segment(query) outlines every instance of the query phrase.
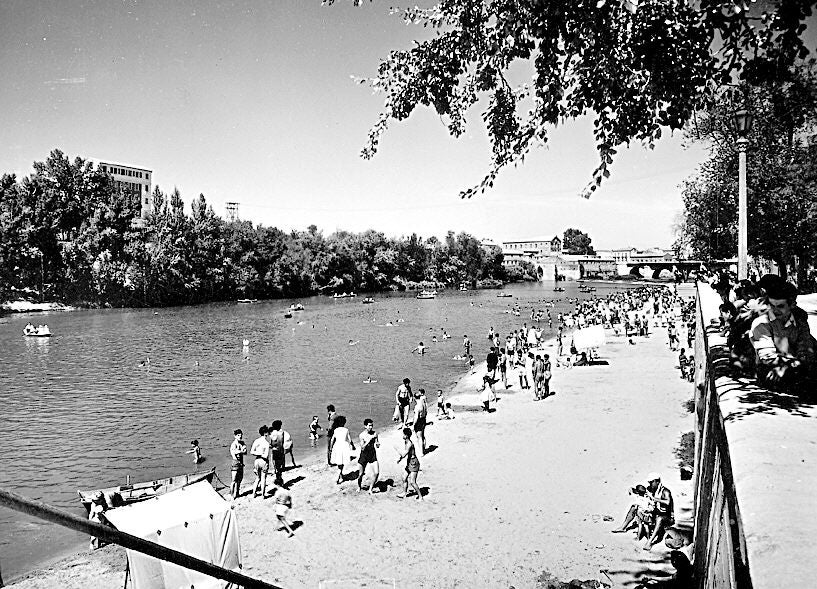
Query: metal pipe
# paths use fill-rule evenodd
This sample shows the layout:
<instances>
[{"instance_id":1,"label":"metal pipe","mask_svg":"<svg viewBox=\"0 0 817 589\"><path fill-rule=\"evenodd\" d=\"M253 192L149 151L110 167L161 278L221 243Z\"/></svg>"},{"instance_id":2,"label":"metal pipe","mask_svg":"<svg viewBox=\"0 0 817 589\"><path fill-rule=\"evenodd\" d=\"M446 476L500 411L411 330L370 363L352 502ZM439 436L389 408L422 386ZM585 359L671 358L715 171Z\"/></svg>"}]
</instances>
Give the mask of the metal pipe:
<instances>
[{"instance_id":1,"label":"metal pipe","mask_svg":"<svg viewBox=\"0 0 817 589\"><path fill-rule=\"evenodd\" d=\"M0 505L65 527L97 537L103 540L206 575L229 582L248 589L281 589L281 588L210 563L171 548L166 547L99 523L87 520L44 503L30 499L12 492L0 489Z\"/></svg>"}]
</instances>

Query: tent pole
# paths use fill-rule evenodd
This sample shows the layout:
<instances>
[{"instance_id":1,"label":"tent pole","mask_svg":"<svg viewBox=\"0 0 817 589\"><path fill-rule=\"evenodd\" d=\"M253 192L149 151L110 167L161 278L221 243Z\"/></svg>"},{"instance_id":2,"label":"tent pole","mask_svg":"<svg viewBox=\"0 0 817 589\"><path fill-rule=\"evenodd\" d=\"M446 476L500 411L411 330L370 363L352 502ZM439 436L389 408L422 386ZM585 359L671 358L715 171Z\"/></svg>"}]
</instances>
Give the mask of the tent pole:
<instances>
[{"instance_id":1,"label":"tent pole","mask_svg":"<svg viewBox=\"0 0 817 589\"><path fill-rule=\"evenodd\" d=\"M176 550L149 541L105 525L79 517L44 503L30 499L6 490L0 489L0 505L7 508L75 530L150 556L249 589L282 589L282 588L218 566Z\"/></svg>"}]
</instances>

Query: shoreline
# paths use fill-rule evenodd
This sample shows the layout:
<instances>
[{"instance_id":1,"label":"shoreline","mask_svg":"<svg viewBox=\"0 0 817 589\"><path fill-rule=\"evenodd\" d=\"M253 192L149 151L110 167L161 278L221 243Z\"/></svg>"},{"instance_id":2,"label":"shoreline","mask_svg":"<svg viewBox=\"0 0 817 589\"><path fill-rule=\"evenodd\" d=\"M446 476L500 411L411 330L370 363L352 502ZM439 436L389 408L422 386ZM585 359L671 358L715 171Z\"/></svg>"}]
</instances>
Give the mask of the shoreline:
<instances>
[{"instance_id":1,"label":"shoreline","mask_svg":"<svg viewBox=\"0 0 817 589\"><path fill-rule=\"evenodd\" d=\"M358 492L349 467L345 469L349 480L336 486L336 467L326 467L324 456L284 473L294 500L292 521L302 521L292 540L274 529L274 502L243 496L237 500L245 574L289 587L312 586L333 581L346 588L350 579L386 580L401 587L502 586L533 587L546 571L566 581L572 578L607 580L601 570L614 578L616 585L629 584L640 575L668 570L666 549L661 545L646 553L628 536L609 533L627 509L627 489L649 470L661 470L675 496L678 519L684 522L692 500L689 482L681 482L673 450L681 433L689 428L691 416L680 407L691 395L688 384L677 378L674 355L666 349L664 335L658 332L630 347L625 339L611 336L601 355L610 365L555 371L551 387L557 394L537 403L514 384L502 394L494 412L482 414L475 389L485 365L463 375L445 396L455 407L455 420L435 420L436 402L431 397L426 435L431 452L422 457L418 484L426 491L425 502L396 498L402 486L402 465L396 464L399 429L393 424L381 424L379 457L382 481L395 483L374 496ZM124 551L116 546L91 553L83 552L11 582L21 589L53 587L121 587L124 579Z\"/></svg>"},{"instance_id":2,"label":"shoreline","mask_svg":"<svg viewBox=\"0 0 817 589\"><path fill-rule=\"evenodd\" d=\"M45 302L37 303L19 299L12 301L7 301L0 304L0 308L3 312L12 313L66 312L78 309L78 307L63 304L56 302Z\"/></svg>"}]
</instances>

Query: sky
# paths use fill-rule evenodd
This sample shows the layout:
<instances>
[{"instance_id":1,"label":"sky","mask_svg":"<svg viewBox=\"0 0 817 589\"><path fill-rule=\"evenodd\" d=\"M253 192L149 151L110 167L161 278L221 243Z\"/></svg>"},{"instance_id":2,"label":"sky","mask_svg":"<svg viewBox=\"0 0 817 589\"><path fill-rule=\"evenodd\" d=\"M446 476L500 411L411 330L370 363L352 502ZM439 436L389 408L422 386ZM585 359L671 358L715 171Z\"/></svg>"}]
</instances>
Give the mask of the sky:
<instances>
[{"instance_id":1,"label":"sky","mask_svg":"<svg viewBox=\"0 0 817 589\"><path fill-rule=\"evenodd\" d=\"M665 135L653 151L637 146L619 153L608 181L587 200L579 196L597 164L590 120L580 120L554 129L547 149L534 150L522 165L502 171L492 191L462 201L458 192L479 182L490 163L490 145L477 110L464 137L452 139L434 110L418 108L407 121L392 124L372 161L359 157L371 125L376 121L384 99L354 79L375 76L379 62L391 49L403 49L429 32L406 24L388 9L401 0L376 1L355 7L347 0L323 7L319 0L215 1L66 1L0 0L0 112L4 113L0 146L0 173L31 174L33 161L43 161L55 147L68 155L115 162L153 170L154 182L167 192L177 186L187 204L201 192L219 215L225 216L225 201L238 201L240 218L287 230L316 225L325 232L375 229L389 235L443 236L449 229L499 241L561 235L568 226L587 231L597 248L670 246L674 239L671 227L682 207L680 184L706 155L701 146L683 147L680 135Z\"/></svg>"}]
</instances>

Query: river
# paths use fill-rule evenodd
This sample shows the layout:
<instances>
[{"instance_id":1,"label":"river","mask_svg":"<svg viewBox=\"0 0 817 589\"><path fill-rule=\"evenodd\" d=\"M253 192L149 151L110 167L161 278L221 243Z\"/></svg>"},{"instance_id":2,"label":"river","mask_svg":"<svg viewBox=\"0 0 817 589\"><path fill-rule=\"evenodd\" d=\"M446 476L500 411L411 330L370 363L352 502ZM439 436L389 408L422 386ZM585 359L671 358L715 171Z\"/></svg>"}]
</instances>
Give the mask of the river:
<instances>
[{"instance_id":1,"label":"river","mask_svg":"<svg viewBox=\"0 0 817 589\"><path fill-rule=\"evenodd\" d=\"M75 491L124 484L129 474L132 481L150 480L216 466L221 479L229 481L228 449L234 428L243 428L248 444L257 436L257 427L280 418L295 440L294 453L299 462L325 450L325 439L310 449L307 423L317 414L326 428L326 405L332 402L355 430L370 415L378 428L391 423L394 390L404 377L411 377L414 388L425 387L432 405L435 389L449 390L465 372L463 363L452 359L462 351L462 335L469 334L477 362L484 360L490 327L503 335L529 321L530 307L544 308L544 301L553 299L552 317L573 307L564 299L584 296L574 283L565 283L566 292L554 293L551 284L508 285L504 291L444 291L434 300L418 300L408 293L379 294L374 304L362 305L362 297L335 300L327 297L300 298L306 309L290 318L283 317L292 300L265 301L252 304L225 303L157 309L80 310L62 313L12 315L0 319L0 413L3 425L0 432L0 487L84 515ZM85 545L88 539L76 533L0 508L0 564L5 582ZM27 322L47 323L54 335L50 339L24 338L20 333ZM187 452L192 439L198 439L206 461L196 468ZM632 285L595 283L597 295ZM410 353L420 340L429 347L425 356ZM521 318L505 312L516 302L522 306ZM511 293L514 298L498 298L497 292ZM250 340L246 360L242 340ZM452 338L442 341L443 328ZM362 383L369 376L378 383Z\"/></svg>"}]
</instances>

